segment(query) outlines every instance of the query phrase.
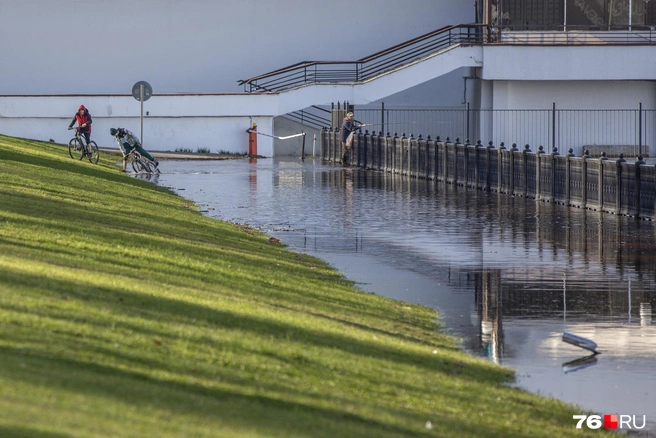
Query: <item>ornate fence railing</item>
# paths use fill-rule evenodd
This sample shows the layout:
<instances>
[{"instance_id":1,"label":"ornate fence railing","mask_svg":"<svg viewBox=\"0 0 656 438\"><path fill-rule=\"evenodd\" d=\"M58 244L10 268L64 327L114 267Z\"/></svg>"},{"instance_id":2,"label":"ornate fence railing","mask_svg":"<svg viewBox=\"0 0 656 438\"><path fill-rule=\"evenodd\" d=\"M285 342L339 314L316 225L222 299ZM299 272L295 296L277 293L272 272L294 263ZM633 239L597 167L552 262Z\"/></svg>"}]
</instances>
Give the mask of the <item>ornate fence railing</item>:
<instances>
[{"instance_id":1,"label":"ornate fence railing","mask_svg":"<svg viewBox=\"0 0 656 438\"><path fill-rule=\"evenodd\" d=\"M556 146L559 150L573 148L577 156L587 148L593 157L598 157L603 150L610 156L618 156L623 152L626 156L649 155L649 151L656 143L656 110L642 108L642 103L636 103L636 109L557 109L554 102L552 109L470 109L468 104L466 108L392 109L388 107L356 109L356 119L367 125L366 129L393 135L428 134L454 138L469 139L472 143L479 139L491 140L496 144L511 137L518 144L542 145L549 150Z\"/></svg>"},{"instance_id":2,"label":"ornate fence railing","mask_svg":"<svg viewBox=\"0 0 656 438\"><path fill-rule=\"evenodd\" d=\"M592 158L588 153L578 158L571 150L561 155L557 148L547 152L541 145L537 151L532 151L528 145L520 149L514 144L508 148L502 143L496 146L491 142L485 145L479 142L471 144L449 139L379 135L359 132L346 159L354 166L453 184L594 210L626 215L652 220L656 219L656 167L646 164L640 156L635 162L627 162L622 156L615 160L609 160L604 152L600 158ZM322 130L322 160L341 162L340 130Z\"/></svg>"}]
</instances>

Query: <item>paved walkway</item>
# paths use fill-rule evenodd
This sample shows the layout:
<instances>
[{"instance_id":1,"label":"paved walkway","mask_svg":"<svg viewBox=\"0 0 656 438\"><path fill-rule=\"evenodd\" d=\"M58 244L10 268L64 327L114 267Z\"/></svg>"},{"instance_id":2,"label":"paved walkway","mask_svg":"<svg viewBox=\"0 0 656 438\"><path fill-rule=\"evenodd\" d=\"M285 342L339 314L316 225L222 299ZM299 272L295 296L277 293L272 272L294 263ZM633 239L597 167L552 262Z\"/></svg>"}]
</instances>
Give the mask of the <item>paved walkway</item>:
<instances>
[{"instance_id":1,"label":"paved walkway","mask_svg":"<svg viewBox=\"0 0 656 438\"><path fill-rule=\"evenodd\" d=\"M182 152L160 151L154 151L150 150L148 151L155 159L162 159L166 160L170 159L175 160L223 160L242 159L247 156L241 155L230 155L211 153L192 153ZM99 148L101 152L120 154L117 148Z\"/></svg>"}]
</instances>

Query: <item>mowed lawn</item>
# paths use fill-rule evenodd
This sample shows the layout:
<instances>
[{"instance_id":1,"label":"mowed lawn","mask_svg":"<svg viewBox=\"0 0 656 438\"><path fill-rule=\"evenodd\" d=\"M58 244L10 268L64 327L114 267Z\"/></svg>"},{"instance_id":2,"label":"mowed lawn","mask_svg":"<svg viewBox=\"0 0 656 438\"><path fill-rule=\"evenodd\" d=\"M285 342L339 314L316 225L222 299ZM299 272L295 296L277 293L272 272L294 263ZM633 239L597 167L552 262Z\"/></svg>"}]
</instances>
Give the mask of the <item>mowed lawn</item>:
<instances>
[{"instance_id":1,"label":"mowed lawn","mask_svg":"<svg viewBox=\"0 0 656 438\"><path fill-rule=\"evenodd\" d=\"M61 145L0 136L0 437L423 437L558 437L585 436L586 430L577 431L572 416L582 409L507 387L513 376L509 370L466 355L457 348L454 339L440 332L434 310L361 292L327 264L315 258L291 252L257 231L203 217L193 204L167 190L122 174L116 164L118 157L102 153L99 165L71 159ZM588 436L599 436L602 431L587 431Z\"/></svg>"}]
</instances>

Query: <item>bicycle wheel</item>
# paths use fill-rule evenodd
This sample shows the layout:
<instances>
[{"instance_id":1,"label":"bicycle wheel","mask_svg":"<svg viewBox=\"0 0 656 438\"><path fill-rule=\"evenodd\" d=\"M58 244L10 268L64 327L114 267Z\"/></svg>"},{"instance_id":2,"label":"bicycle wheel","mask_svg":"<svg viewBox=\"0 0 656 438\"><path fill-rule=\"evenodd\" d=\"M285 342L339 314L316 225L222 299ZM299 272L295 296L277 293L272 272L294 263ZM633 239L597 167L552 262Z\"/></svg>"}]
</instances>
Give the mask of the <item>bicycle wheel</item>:
<instances>
[{"instance_id":1,"label":"bicycle wheel","mask_svg":"<svg viewBox=\"0 0 656 438\"><path fill-rule=\"evenodd\" d=\"M134 158L131 163L133 170L137 173L145 173L149 170L147 166L141 158Z\"/></svg>"},{"instance_id":2,"label":"bicycle wheel","mask_svg":"<svg viewBox=\"0 0 656 438\"><path fill-rule=\"evenodd\" d=\"M69 141L68 148L69 154L71 158L81 160L84 155L84 148L81 141L76 138L74 138Z\"/></svg>"},{"instance_id":3,"label":"bicycle wheel","mask_svg":"<svg viewBox=\"0 0 656 438\"><path fill-rule=\"evenodd\" d=\"M148 169L148 172L154 174L158 174L160 173L158 168L155 166L154 162L148 161L147 162L144 160Z\"/></svg>"},{"instance_id":4,"label":"bicycle wheel","mask_svg":"<svg viewBox=\"0 0 656 438\"><path fill-rule=\"evenodd\" d=\"M95 142L91 141L87 146L88 153L87 155L90 162L96 165L99 159L99 150L97 145Z\"/></svg>"}]
</instances>

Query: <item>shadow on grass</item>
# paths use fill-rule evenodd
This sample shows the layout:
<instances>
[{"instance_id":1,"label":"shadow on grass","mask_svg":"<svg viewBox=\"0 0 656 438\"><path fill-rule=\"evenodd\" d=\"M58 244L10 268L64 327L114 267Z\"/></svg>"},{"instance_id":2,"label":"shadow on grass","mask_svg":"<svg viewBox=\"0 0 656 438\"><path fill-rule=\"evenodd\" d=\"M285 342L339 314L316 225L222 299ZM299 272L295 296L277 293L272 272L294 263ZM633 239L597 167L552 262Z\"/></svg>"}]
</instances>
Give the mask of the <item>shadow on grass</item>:
<instances>
[{"instance_id":1,"label":"shadow on grass","mask_svg":"<svg viewBox=\"0 0 656 438\"><path fill-rule=\"evenodd\" d=\"M186 413L203 418L203 423L228 424L232 430L257 430L264 435L266 431L276 431L275 435L301 437L333 437L338 436L361 437L423 436L427 435L359 416L348 412L348 408L319 408L300 401L284 400L261 394L246 394L254 392L249 387L223 388L218 384L213 387L158 379L138 373L77 361L50 358L33 353L22 354L11 348L0 348L0 354L3 358L3 373L13 380L40 386L42 391L65 391L93 397L100 403L106 404L110 398L122 404L145 408L147 413L151 410L167 410L174 418L177 413ZM68 436L61 434L52 434L52 438ZM103 411L91 415L107 415ZM116 409L116 405L110 404L110 409ZM36 370L40 374L35 377Z\"/></svg>"},{"instance_id":2,"label":"shadow on grass","mask_svg":"<svg viewBox=\"0 0 656 438\"><path fill-rule=\"evenodd\" d=\"M0 424L0 437L7 438L72 438L73 435L62 433L48 432L29 427L30 426L20 426L4 425Z\"/></svg>"},{"instance_id":3,"label":"shadow on grass","mask_svg":"<svg viewBox=\"0 0 656 438\"><path fill-rule=\"evenodd\" d=\"M357 306L363 297L362 293L328 295L305 289L295 289L293 284L275 285L268 281L266 272L272 266L270 255L285 266L275 266L278 272L291 269L290 275L297 275L301 266L293 255L281 254L280 249L270 245L258 237L245 237L240 231L229 226L207 223L189 223L168 218L164 221L160 217L127 213L118 215L114 212L101 212L96 209L86 210L82 215L80 206L69 202L52 203L38 196L26 195L19 198L5 197L1 211L12 212L26 216L21 219L21 227L25 229L29 226L47 230L54 236L63 232L72 235L84 230L92 230L92 234L85 233L85 239L90 238L100 247L105 241L108 254L77 247L74 258L65 259L71 255L71 251L60 246L46 246L42 241L37 245L8 237L4 239L7 244L32 250L26 257L48 263L54 263L53 255L59 257L59 264L75 267L74 260L88 256L97 261L98 271L114 274L132 266L135 260L115 254L117 244L137 248L151 248L156 256L169 253L188 254L183 260L185 264L179 264L173 256L166 260L154 259L150 262L147 255L140 258L140 263L148 266L147 272L169 276L174 271L179 278L177 284L183 286L186 279L232 286L235 281L225 272L219 276L216 272L194 270L187 262L192 259L206 264L219 259L225 266L233 262L236 267L247 262L251 273L260 273L256 275L233 274L241 280L248 281L255 290L267 291L267 299L278 298L288 299L292 294L303 302L323 302L327 306L339 306L346 311L367 314L380 318L385 316L365 306ZM336 273L326 274L306 269L303 276L307 280L325 282L329 279L333 281L346 282ZM41 218L33 219L27 216L26 205L40 214ZM113 223L98 226L110 217Z\"/></svg>"},{"instance_id":4,"label":"shadow on grass","mask_svg":"<svg viewBox=\"0 0 656 438\"><path fill-rule=\"evenodd\" d=\"M97 177L101 175L114 182L119 182L124 183L131 180L120 174L112 172L109 168L101 166L93 165L87 162L70 159L66 150L66 156L58 160L56 156L51 157L43 156L39 153L31 153L32 145L27 145L24 153L8 149L0 149L0 161L14 161L19 163L52 169L59 171L65 171L87 176L92 177Z\"/></svg>"},{"instance_id":5,"label":"shadow on grass","mask_svg":"<svg viewBox=\"0 0 656 438\"><path fill-rule=\"evenodd\" d=\"M165 208L162 212L158 212L153 204L140 199L138 203L127 204L124 211L117 211L113 208L105 208L100 205L95 205L91 208L86 208L77 201L50 198L25 193L15 196L0 191L0 213L5 212L29 217L38 214L38 219L32 220L36 224L58 230L67 229L73 232L81 230L92 230L100 236L117 240L116 231L144 233L141 243L149 243L147 236L172 236L191 242L205 243L209 241L215 241L220 230L223 244L227 238L243 245L253 237L247 237L235 227L216 221L211 225L210 219L200 218L201 214L197 213L200 221L195 221L196 217L190 216L188 221L171 217L163 217L162 214L175 207L170 204L164 204ZM47 220L58 221L58 223L43 223ZM112 227L105 233L104 227ZM257 239L260 243L263 239Z\"/></svg>"},{"instance_id":6,"label":"shadow on grass","mask_svg":"<svg viewBox=\"0 0 656 438\"><path fill-rule=\"evenodd\" d=\"M456 358L440 357L439 362L433 355L423 355L401 350L391 346L382 345L376 341L365 341L343 334L310 329L270 319L203 306L180 300L130 292L119 288L96 287L35 274L27 274L17 271L5 270L5 274L0 274L0 285L4 284L7 288L26 287L37 289L47 286L48 294L60 293L72 299L83 301L86 306L92 306L106 312L124 315L126 311L126 303L132 303L129 308L131 316L152 321L185 321L205 324L210 330L239 330L261 339L277 339L310 346L338 350L351 355L425 368L432 371L450 371L461 374L472 380L489 383L499 383L508 379L508 371L502 368L496 368L484 362L464 365ZM37 309L28 312L56 317L52 309ZM295 360L289 357L290 363ZM70 320L70 314L65 317Z\"/></svg>"}]
</instances>

